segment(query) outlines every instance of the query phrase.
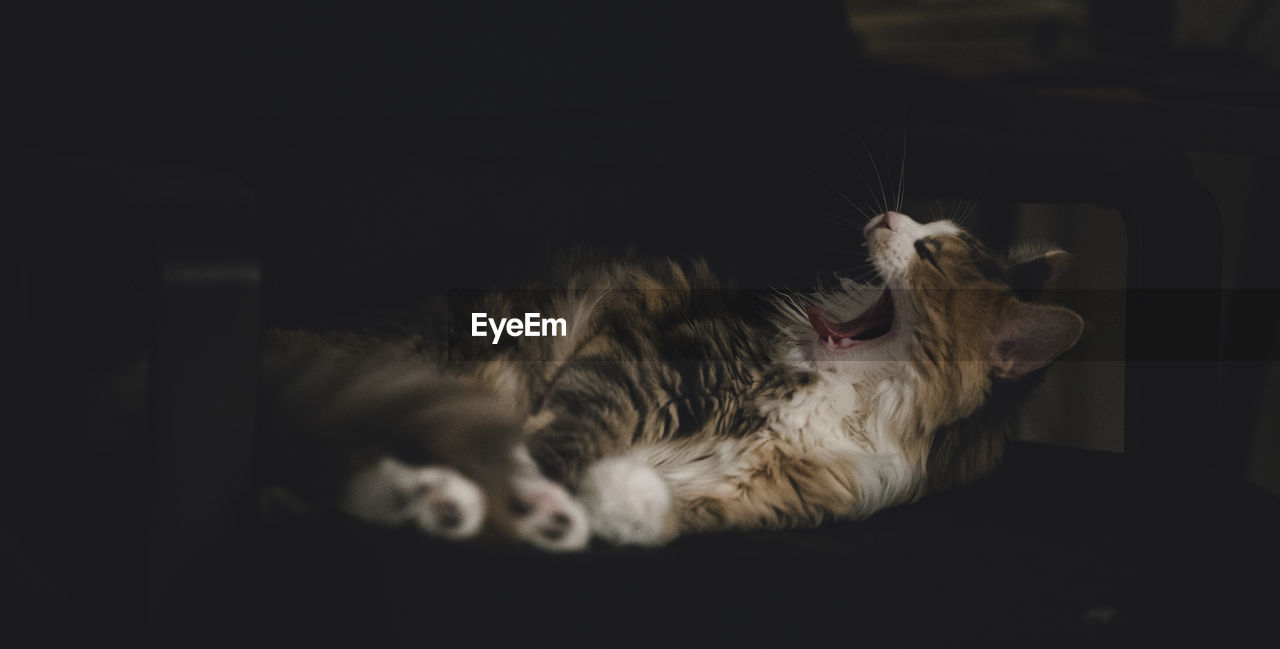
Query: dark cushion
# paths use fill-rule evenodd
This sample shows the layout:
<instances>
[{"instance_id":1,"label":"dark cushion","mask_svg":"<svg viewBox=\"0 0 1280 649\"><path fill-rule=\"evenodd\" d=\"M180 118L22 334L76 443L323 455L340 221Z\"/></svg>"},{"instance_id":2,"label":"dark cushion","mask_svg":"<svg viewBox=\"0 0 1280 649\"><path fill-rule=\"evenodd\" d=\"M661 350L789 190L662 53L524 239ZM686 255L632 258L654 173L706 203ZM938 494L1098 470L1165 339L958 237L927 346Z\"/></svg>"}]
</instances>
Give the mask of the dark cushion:
<instances>
[{"instance_id":1,"label":"dark cushion","mask_svg":"<svg viewBox=\"0 0 1280 649\"><path fill-rule=\"evenodd\" d=\"M1265 631L1263 612L1275 610L1280 501L1256 487L1203 472L1137 465L1123 455L1022 443L1014 446L997 474L978 484L875 515L868 520L786 532L710 534L686 538L658 551L596 547L584 554L551 556L493 543L453 544L427 539L407 530L385 531L338 519L304 521L293 526L247 529L191 588L181 605L179 637L197 644L242 646L246 640L293 645L418 646L456 642L553 645L783 643L828 639L850 644L870 640L910 645L979 641L1044 646L1192 645Z\"/></svg>"}]
</instances>

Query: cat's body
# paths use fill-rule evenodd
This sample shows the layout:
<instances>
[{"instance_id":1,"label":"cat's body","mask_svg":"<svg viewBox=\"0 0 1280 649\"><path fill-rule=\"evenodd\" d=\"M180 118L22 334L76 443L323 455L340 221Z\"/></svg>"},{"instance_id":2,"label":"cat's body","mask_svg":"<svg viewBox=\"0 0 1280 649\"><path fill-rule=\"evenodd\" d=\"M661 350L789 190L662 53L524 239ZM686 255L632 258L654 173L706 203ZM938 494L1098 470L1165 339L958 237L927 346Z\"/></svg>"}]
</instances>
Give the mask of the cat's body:
<instances>
[{"instance_id":1,"label":"cat's body","mask_svg":"<svg viewBox=\"0 0 1280 649\"><path fill-rule=\"evenodd\" d=\"M544 313L566 318L567 336L510 338L504 345L454 334L449 345L410 336L419 361L443 379L490 391L492 408L520 422L518 437L509 443L518 474L535 477L539 469L577 495L550 508L569 521L571 543L538 543L553 549L572 549L586 543L584 524L598 537L621 544L656 545L686 533L734 529L775 529L860 517L987 474L1000 456L1012 410L1000 400L1023 391L1019 382L1076 342L1081 319L1066 309L1028 304L1015 298L1009 269L996 265L973 239L948 222L919 225L901 214L889 213L872 221L865 230L874 262L886 283L883 289L848 284L835 291L778 297L778 314L769 322L752 322L725 309L718 283L703 264L615 264L571 272L550 290L484 296L475 308L494 314ZM381 460L365 459L347 489L361 493L371 470ZM1048 269L1062 257L1054 253L1031 262ZM349 512L371 507L345 496ZM489 507L505 496L490 486Z\"/></svg>"}]
</instances>

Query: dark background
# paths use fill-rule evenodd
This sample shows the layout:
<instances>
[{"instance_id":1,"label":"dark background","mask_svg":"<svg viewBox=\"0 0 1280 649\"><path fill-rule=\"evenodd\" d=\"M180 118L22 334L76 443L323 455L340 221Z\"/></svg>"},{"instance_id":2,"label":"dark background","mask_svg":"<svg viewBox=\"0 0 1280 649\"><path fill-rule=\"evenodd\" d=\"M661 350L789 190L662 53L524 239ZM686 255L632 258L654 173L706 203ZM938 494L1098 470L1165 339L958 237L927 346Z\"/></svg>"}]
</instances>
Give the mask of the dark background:
<instances>
[{"instance_id":1,"label":"dark background","mask_svg":"<svg viewBox=\"0 0 1280 649\"><path fill-rule=\"evenodd\" d=\"M879 206L877 172L893 189L905 171L907 211L921 218L969 212L968 224L999 248L1050 235L1078 254L1074 304L1095 324L1057 386L1030 417L1024 437L1089 448L1123 450L1123 262L1125 232L1118 216L1068 192L1018 192L1041 176L1024 171L1055 155L1086 157L1091 163L1054 176L1058 187L1093 182L1089 170L1177 160L1212 194L1224 238L1219 346L1229 362L1200 358L1224 395L1169 407L1212 411L1228 444L1217 467L1280 491L1279 415L1269 399L1279 388L1273 243L1276 239L1277 11L1264 2L811 2L475 3L183 2L55 0L7 11L12 74L5 102L6 228L18 304L10 355L20 377L6 457L6 545L30 590L27 628L39 628L70 602L128 602L142 595L129 576L146 551L132 531L146 528L147 442L127 405L145 399L124 379L154 333L156 260L168 254L239 254L262 259L262 311L268 323L315 326L348 321L359 313L405 305L431 290L516 286L539 276L551 256L569 247L706 257L737 286L805 285L860 268L859 210ZM1179 337L1198 335L1192 316L1161 333L1172 359L1180 359ZM132 624L116 607L92 607L91 623L108 630Z\"/></svg>"}]
</instances>

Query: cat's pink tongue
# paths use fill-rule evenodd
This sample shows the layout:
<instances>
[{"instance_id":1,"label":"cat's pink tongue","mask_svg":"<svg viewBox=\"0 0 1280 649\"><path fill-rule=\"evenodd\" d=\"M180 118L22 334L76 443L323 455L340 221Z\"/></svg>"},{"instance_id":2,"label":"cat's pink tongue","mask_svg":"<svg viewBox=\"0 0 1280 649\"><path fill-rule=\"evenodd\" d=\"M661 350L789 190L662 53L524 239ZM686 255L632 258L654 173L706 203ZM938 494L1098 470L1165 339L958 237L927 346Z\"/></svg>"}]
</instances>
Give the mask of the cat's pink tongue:
<instances>
[{"instance_id":1,"label":"cat's pink tongue","mask_svg":"<svg viewBox=\"0 0 1280 649\"><path fill-rule=\"evenodd\" d=\"M833 322L822 315L816 307L809 305L806 312L812 326L821 339L834 339L865 340L878 337L887 333L892 324L894 312L889 290L885 290L875 304L857 318L844 322Z\"/></svg>"}]
</instances>

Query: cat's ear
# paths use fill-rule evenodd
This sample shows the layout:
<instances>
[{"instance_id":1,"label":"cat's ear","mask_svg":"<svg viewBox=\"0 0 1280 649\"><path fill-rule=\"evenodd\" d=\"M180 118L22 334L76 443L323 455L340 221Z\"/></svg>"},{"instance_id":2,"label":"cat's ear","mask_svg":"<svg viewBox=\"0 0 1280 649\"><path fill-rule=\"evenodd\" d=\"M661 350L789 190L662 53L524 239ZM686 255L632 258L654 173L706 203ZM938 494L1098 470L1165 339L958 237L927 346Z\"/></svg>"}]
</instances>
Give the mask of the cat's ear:
<instances>
[{"instance_id":1,"label":"cat's ear","mask_svg":"<svg viewBox=\"0 0 1280 649\"><path fill-rule=\"evenodd\" d=\"M989 358L994 375L1003 378L1017 378L1043 368L1076 344L1082 334L1084 323L1082 318L1072 310L1059 306L1030 304L1018 302L997 327L989 354Z\"/></svg>"},{"instance_id":2,"label":"cat's ear","mask_svg":"<svg viewBox=\"0 0 1280 649\"><path fill-rule=\"evenodd\" d=\"M1036 297L1047 287L1054 283L1066 269L1070 262L1070 254L1061 249L1053 249L1033 255L1016 258L1008 268L1009 283L1019 299L1030 300Z\"/></svg>"}]
</instances>

